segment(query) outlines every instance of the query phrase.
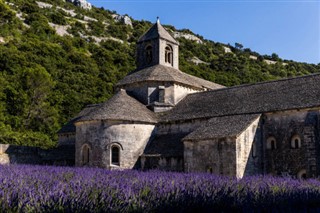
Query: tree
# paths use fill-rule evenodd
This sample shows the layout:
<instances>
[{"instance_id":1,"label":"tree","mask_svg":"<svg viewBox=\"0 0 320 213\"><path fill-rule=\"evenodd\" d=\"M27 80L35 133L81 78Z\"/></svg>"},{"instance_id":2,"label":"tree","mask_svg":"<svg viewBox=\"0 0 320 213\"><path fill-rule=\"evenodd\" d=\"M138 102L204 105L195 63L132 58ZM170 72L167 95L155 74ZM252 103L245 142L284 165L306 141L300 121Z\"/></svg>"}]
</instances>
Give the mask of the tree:
<instances>
[{"instance_id":1,"label":"tree","mask_svg":"<svg viewBox=\"0 0 320 213\"><path fill-rule=\"evenodd\" d=\"M105 25L100 21L89 21L88 25L91 30L91 34L95 36L102 36L100 35L104 34L105 30Z\"/></svg>"},{"instance_id":2,"label":"tree","mask_svg":"<svg viewBox=\"0 0 320 213\"><path fill-rule=\"evenodd\" d=\"M278 61L280 59L278 55L276 53L272 53L271 58L273 59L271 60Z\"/></svg>"},{"instance_id":3,"label":"tree","mask_svg":"<svg viewBox=\"0 0 320 213\"><path fill-rule=\"evenodd\" d=\"M59 12L53 12L49 15L51 22L53 22L55 24L62 25L66 25L67 23L65 16Z\"/></svg>"},{"instance_id":4,"label":"tree","mask_svg":"<svg viewBox=\"0 0 320 213\"><path fill-rule=\"evenodd\" d=\"M5 78L2 74L1 72L0 74L0 124L4 122L5 120L5 105L6 107L5 98L4 90L8 82L7 82Z\"/></svg>"},{"instance_id":5,"label":"tree","mask_svg":"<svg viewBox=\"0 0 320 213\"><path fill-rule=\"evenodd\" d=\"M243 49L243 45L241 44L236 42L235 44L235 48L241 50Z\"/></svg>"},{"instance_id":6,"label":"tree","mask_svg":"<svg viewBox=\"0 0 320 213\"><path fill-rule=\"evenodd\" d=\"M12 20L15 16L15 13L2 1L0 1L0 25L6 22L8 22Z\"/></svg>"},{"instance_id":7,"label":"tree","mask_svg":"<svg viewBox=\"0 0 320 213\"><path fill-rule=\"evenodd\" d=\"M27 107L24 124L27 128L31 128L30 125L34 120L38 120L40 122L45 122L47 115L45 115L46 111L45 108L50 107L47 99L50 92L54 85L54 84L48 72L42 67L37 65L33 68L27 68L23 71L22 75L25 82L24 86L28 97L28 102Z\"/></svg>"}]
</instances>

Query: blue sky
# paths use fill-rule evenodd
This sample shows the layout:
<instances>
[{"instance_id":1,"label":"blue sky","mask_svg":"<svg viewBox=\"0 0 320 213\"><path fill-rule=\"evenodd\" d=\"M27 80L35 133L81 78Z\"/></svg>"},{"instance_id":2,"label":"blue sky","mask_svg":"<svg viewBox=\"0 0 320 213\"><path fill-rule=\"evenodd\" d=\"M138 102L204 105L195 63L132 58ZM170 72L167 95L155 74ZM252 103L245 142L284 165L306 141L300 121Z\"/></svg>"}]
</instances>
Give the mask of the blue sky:
<instances>
[{"instance_id":1,"label":"blue sky","mask_svg":"<svg viewBox=\"0 0 320 213\"><path fill-rule=\"evenodd\" d=\"M275 53L284 59L317 64L320 63L320 1L316 0L303 0L299 1L293 0L267 0L255 1L247 0L243 1L235 0L188 0L153 0L87 0L97 7L103 7L110 10L114 10L121 14L127 14L133 18L139 20L147 20L152 22L156 21L158 15L162 24L167 24L175 26L178 29L186 28L213 41L234 45L235 42L241 43L245 48L249 48L263 55Z\"/></svg>"}]
</instances>

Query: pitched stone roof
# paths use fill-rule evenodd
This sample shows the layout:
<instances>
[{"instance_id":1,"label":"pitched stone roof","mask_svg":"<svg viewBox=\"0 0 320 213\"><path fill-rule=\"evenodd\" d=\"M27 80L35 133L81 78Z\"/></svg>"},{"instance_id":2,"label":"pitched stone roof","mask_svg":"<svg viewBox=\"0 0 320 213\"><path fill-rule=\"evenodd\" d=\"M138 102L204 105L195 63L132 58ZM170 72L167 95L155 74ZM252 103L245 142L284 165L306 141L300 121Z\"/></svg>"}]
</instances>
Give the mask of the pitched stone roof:
<instances>
[{"instance_id":1,"label":"pitched stone roof","mask_svg":"<svg viewBox=\"0 0 320 213\"><path fill-rule=\"evenodd\" d=\"M138 43L145 41L151 40L159 38L161 38L170 42L175 43L173 44L178 44L178 43L165 29L160 23L158 20L148 31L139 38Z\"/></svg>"},{"instance_id":2,"label":"pitched stone roof","mask_svg":"<svg viewBox=\"0 0 320 213\"><path fill-rule=\"evenodd\" d=\"M184 99L174 108L163 117L162 121L166 122L170 121L185 120L199 118L207 118L221 116L243 114L250 114L297 109L317 107L320 107L320 73L306 76L279 80L247 85L238 86L205 92L190 94Z\"/></svg>"},{"instance_id":3,"label":"pitched stone roof","mask_svg":"<svg viewBox=\"0 0 320 213\"><path fill-rule=\"evenodd\" d=\"M198 88L203 88L203 87L211 89L214 89L223 88L224 86L190 75L183 72L174 68L162 65L153 65L155 66L148 67L139 71L135 72L132 73L128 75L123 79L118 82L117 87L122 86L127 84L138 83L136 82L155 81L176 82Z\"/></svg>"},{"instance_id":4,"label":"pitched stone roof","mask_svg":"<svg viewBox=\"0 0 320 213\"><path fill-rule=\"evenodd\" d=\"M199 140L219 138L237 136L241 134L253 121L259 118L261 114L245 114L243 115L239 115L219 117L215 117L206 122L184 138L182 139L185 140Z\"/></svg>"},{"instance_id":5,"label":"pitched stone roof","mask_svg":"<svg viewBox=\"0 0 320 213\"><path fill-rule=\"evenodd\" d=\"M143 155L147 156L150 155L154 155L164 157L171 157L175 156L176 157L183 156L183 145L182 138L183 138L189 133L177 133L175 134L171 134L159 135L155 136L155 137L146 147Z\"/></svg>"},{"instance_id":6,"label":"pitched stone roof","mask_svg":"<svg viewBox=\"0 0 320 213\"><path fill-rule=\"evenodd\" d=\"M94 109L100 105L98 104L93 104L85 107L77 116L72 119L58 131L58 134L69 133L74 133L76 132L76 128L74 124L76 122L81 118L86 115L90 113L90 112L96 110Z\"/></svg>"},{"instance_id":7,"label":"pitched stone roof","mask_svg":"<svg viewBox=\"0 0 320 213\"><path fill-rule=\"evenodd\" d=\"M134 121L152 123L157 123L157 118L155 113L151 111L144 105L138 101L127 94L125 90L121 90L111 98L105 102L100 104L88 113L77 120L76 122L88 121L97 120L113 120Z\"/></svg>"}]
</instances>

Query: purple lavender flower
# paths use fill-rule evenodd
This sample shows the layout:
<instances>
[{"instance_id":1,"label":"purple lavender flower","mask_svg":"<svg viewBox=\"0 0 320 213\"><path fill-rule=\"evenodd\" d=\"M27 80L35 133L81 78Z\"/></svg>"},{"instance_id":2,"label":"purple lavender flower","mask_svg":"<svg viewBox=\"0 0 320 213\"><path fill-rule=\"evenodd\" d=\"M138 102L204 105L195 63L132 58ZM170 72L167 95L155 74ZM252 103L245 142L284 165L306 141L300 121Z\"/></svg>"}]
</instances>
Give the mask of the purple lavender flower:
<instances>
[{"instance_id":1,"label":"purple lavender flower","mask_svg":"<svg viewBox=\"0 0 320 213\"><path fill-rule=\"evenodd\" d=\"M286 178L278 178L267 176L248 177L238 180L234 178L218 176L202 173L182 173L155 171L141 172L133 170L119 171L109 171L101 169L18 165L0 166L0 208L5 212L192 212L197 211L206 212L222 212L237 211L242 212L265 211L283 212L312 211L316 212L320 210L320 180L312 179L304 181Z\"/></svg>"}]
</instances>

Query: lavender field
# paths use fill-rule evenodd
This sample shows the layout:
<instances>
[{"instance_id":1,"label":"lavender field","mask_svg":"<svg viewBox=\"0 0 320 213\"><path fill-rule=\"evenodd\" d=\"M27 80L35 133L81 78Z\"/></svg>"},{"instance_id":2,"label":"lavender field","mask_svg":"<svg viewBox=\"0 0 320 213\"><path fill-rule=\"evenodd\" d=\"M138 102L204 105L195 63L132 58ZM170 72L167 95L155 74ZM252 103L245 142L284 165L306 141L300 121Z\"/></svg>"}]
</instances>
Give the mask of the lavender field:
<instances>
[{"instance_id":1,"label":"lavender field","mask_svg":"<svg viewBox=\"0 0 320 213\"><path fill-rule=\"evenodd\" d=\"M233 178L221 177L205 174L192 174L152 171L148 172L130 171L108 171L100 169L55 167L20 165L13 165L9 166L0 166L0 209L4 212L196 212L228 212L232 211L243 212L307 212L320 212L320 182L316 180L301 181L290 179L266 177L252 177L239 180Z\"/></svg>"}]
</instances>

